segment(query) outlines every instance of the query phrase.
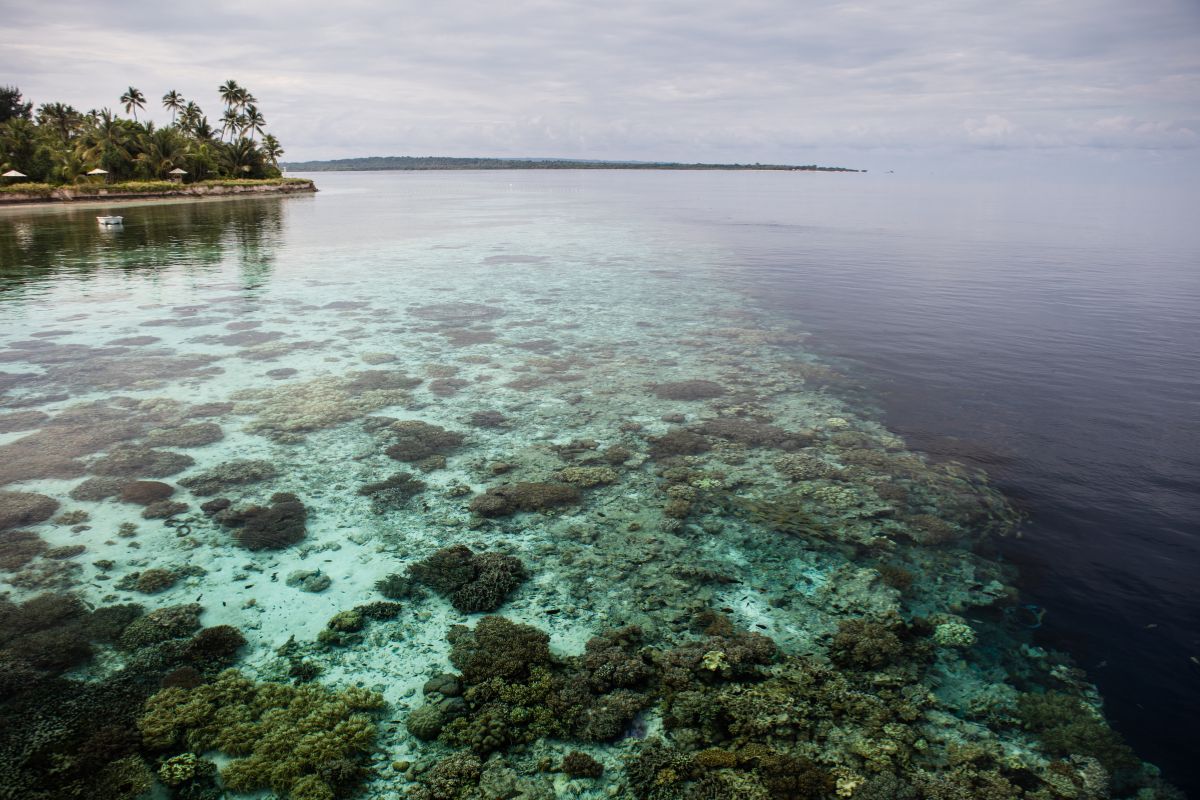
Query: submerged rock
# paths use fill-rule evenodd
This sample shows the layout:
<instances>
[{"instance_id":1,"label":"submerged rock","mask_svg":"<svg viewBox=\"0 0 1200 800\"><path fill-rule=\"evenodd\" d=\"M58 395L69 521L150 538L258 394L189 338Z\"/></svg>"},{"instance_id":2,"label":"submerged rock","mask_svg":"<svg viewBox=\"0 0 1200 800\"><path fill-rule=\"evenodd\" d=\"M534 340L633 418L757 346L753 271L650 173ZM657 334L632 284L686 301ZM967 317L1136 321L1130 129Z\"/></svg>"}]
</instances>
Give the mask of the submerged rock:
<instances>
[{"instance_id":1,"label":"submerged rock","mask_svg":"<svg viewBox=\"0 0 1200 800\"><path fill-rule=\"evenodd\" d=\"M289 574L286 580L286 585L311 593L320 593L331 586L332 580L328 575L318 570L297 570Z\"/></svg>"}]
</instances>

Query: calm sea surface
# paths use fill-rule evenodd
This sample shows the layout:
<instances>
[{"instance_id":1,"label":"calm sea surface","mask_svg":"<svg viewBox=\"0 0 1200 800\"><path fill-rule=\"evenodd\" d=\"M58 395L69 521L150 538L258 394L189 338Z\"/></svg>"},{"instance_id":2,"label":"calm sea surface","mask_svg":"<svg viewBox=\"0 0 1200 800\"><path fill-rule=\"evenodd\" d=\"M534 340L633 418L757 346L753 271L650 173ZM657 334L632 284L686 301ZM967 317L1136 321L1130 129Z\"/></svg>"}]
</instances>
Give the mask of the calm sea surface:
<instances>
[{"instance_id":1,"label":"calm sea surface","mask_svg":"<svg viewBox=\"0 0 1200 800\"><path fill-rule=\"evenodd\" d=\"M476 291L484 303L490 286L510 288L531 265L545 270L540 245L568 254L572 226L588 227L587 258L561 268L580 270L576 296L562 273L549 280L580 315L609 315L620 325L621 309L587 306L588 297L619 297L620 273L656 276L665 306L687 301L695 270L706 277L693 291L728 294L779 324L808 335L805 350L815 351L851 378L857 403L873 409L916 450L982 468L1028 517L1021 534L998 542L1000 557L1015 563L1040 643L1071 652L1102 690L1110 718L1143 756L1192 793L1200 786L1193 750L1200 705L1200 236L1196 195L1144 188L956 184L883 174L593 172L319 174L316 198L127 207L124 231L103 233L91 222L95 209L0 210L0 335L11 341L36 328L70 327L72 313L87 314L88 297L126 309L187 304L194 293L227 291L234 314L252 290L299 297L338 299L342 281L368 296L375 280L394 296L403 272L395 249L489 231L494 269ZM301 332L306 322L298 316L266 321ZM612 276L601 257L607 236L612 236ZM705 325L694 319L690 335L705 336Z\"/></svg>"}]
</instances>

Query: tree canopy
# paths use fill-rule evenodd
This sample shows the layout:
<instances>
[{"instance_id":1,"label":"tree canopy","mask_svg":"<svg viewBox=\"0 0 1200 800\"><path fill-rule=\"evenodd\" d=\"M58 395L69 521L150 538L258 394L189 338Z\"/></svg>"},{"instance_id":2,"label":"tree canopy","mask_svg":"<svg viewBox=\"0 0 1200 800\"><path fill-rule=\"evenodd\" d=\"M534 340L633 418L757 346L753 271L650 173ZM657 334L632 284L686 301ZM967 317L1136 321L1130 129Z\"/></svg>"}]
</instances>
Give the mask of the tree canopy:
<instances>
[{"instance_id":1,"label":"tree canopy","mask_svg":"<svg viewBox=\"0 0 1200 800\"><path fill-rule=\"evenodd\" d=\"M278 160L284 150L275 136L266 132L267 121L257 105L256 97L232 79L217 89L224 106L217 130L196 102L171 89L162 96L162 107L171 113L171 123L159 127L150 119L137 120L138 111L146 112L146 95L132 85L119 95L120 107L133 118L125 118L106 107L82 112L60 101L40 104L34 114L34 102L25 101L18 87L0 87L0 172L16 169L33 181L63 184L81 181L88 171L98 168L106 170L112 180L165 179L175 168L186 170L189 180L216 178L270 178L279 176Z\"/></svg>"}]
</instances>

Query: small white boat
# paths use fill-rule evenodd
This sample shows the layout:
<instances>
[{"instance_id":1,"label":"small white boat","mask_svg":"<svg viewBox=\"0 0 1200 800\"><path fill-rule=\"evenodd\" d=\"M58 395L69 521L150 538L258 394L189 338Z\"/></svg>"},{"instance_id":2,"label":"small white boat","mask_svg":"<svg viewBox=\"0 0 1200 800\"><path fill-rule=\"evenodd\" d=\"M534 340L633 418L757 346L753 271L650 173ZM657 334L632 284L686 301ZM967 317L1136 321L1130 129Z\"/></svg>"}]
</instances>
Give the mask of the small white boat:
<instances>
[{"instance_id":1,"label":"small white boat","mask_svg":"<svg viewBox=\"0 0 1200 800\"><path fill-rule=\"evenodd\" d=\"M97 219L98 223L103 227L114 226L119 226L123 224L123 216L98 216Z\"/></svg>"}]
</instances>

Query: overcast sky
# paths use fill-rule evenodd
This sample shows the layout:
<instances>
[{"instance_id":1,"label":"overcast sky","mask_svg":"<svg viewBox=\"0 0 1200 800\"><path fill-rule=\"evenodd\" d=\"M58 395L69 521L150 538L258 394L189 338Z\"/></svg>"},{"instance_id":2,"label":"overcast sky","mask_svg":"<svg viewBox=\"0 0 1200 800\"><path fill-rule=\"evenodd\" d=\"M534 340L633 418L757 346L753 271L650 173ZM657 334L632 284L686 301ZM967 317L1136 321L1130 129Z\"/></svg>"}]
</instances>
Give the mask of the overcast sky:
<instances>
[{"instance_id":1,"label":"overcast sky","mask_svg":"<svg viewBox=\"0 0 1200 800\"><path fill-rule=\"evenodd\" d=\"M37 3L2 0L0 15L0 83L16 84L35 104L59 99L82 109L111 106L129 84L146 93L160 122L170 119L157 100L171 88L198 102L215 123L222 109L215 88L230 77L251 88L289 160L399 154L538 156L843 164L881 168L894 160L1004 162L1073 159L1195 164L1200 153L1200 0L918 0L839 2L752 0L608 0L580 2L545 0L427 0L423 2L228 0L172 3L161 0L55 0Z\"/></svg>"}]
</instances>

